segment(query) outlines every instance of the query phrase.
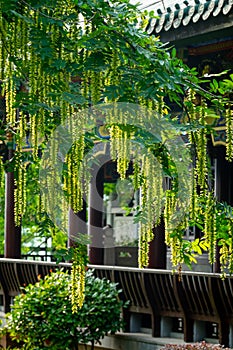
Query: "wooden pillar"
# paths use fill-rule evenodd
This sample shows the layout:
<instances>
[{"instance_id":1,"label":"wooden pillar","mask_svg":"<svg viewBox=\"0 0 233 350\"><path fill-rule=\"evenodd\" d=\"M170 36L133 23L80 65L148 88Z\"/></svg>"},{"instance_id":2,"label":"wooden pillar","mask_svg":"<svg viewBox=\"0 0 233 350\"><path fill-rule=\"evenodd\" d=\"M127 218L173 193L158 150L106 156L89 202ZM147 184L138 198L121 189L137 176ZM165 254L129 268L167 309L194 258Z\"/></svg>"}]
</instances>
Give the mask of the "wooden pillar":
<instances>
[{"instance_id":1,"label":"wooden pillar","mask_svg":"<svg viewBox=\"0 0 233 350\"><path fill-rule=\"evenodd\" d=\"M103 203L104 181L104 177L103 166L99 170L96 166L93 171L93 178L90 187L89 210L88 231L91 241L89 248L89 258L90 264L102 265L104 262L104 254L103 239L104 241L103 232Z\"/></svg>"},{"instance_id":2,"label":"wooden pillar","mask_svg":"<svg viewBox=\"0 0 233 350\"><path fill-rule=\"evenodd\" d=\"M86 202L83 202L83 208L80 212L76 213L70 208L69 211L69 223L68 242L68 247L72 247L75 243L75 239L77 238L79 234L87 234L87 225L86 220L87 222L86 206Z\"/></svg>"},{"instance_id":3,"label":"wooden pillar","mask_svg":"<svg viewBox=\"0 0 233 350\"><path fill-rule=\"evenodd\" d=\"M21 258L21 226L15 226L14 207L14 189L15 191L14 174L13 170L9 166L6 172L5 187L5 235L4 258ZM14 154L12 140L12 135L8 135L8 160L12 159Z\"/></svg>"},{"instance_id":4,"label":"wooden pillar","mask_svg":"<svg viewBox=\"0 0 233 350\"><path fill-rule=\"evenodd\" d=\"M226 155L225 148L225 146L222 146L215 150L216 154L217 165L216 166L216 196L219 201L224 201L231 205L233 205L233 177L232 179L233 173L233 164L225 159Z\"/></svg>"},{"instance_id":5,"label":"wooden pillar","mask_svg":"<svg viewBox=\"0 0 233 350\"><path fill-rule=\"evenodd\" d=\"M216 184L215 183L216 191L216 196L218 201L225 202L232 206L233 204L233 164L227 161L225 157L226 157L226 150L225 146L217 146L214 150L217 164L216 165L216 174L215 178ZM221 247L217 246L216 251L216 261L214 265L214 272L219 273L221 272L220 265L220 256L219 251Z\"/></svg>"},{"instance_id":6,"label":"wooden pillar","mask_svg":"<svg viewBox=\"0 0 233 350\"><path fill-rule=\"evenodd\" d=\"M166 269L166 254L165 233L165 229L163 220L161 220L161 222L158 226L153 229L154 237L153 241L150 243L149 250L149 268L162 269Z\"/></svg>"}]
</instances>

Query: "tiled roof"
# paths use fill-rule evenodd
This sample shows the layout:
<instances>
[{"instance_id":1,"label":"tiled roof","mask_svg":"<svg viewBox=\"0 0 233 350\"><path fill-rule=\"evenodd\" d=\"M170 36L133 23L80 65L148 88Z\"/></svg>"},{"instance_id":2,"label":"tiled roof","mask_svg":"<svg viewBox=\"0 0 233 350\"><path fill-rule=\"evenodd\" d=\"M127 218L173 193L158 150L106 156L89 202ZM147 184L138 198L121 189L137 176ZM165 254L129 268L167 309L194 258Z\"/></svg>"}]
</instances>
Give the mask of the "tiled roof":
<instances>
[{"instance_id":1,"label":"tiled roof","mask_svg":"<svg viewBox=\"0 0 233 350\"><path fill-rule=\"evenodd\" d=\"M158 1L148 6L148 10L154 9L156 18L151 18L150 22L147 28L147 32L150 34L158 34L162 31L167 31L171 30L176 29L182 26L186 27L188 25L192 23L196 23L201 20L206 21L210 16L215 17L222 15L228 15L232 11L233 7L233 0L192 0L188 1L186 0L181 3L177 3L173 0L167 0L162 1ZM163 8L169 4L169 7Z\"/></svg>"}]
</instances>

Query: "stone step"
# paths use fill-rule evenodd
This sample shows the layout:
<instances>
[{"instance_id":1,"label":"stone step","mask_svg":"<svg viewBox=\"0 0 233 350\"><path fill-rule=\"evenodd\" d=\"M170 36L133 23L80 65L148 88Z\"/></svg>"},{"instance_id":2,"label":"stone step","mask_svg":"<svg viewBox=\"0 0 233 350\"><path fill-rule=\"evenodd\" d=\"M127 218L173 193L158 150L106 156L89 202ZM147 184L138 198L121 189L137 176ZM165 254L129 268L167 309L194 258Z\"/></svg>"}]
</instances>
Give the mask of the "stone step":
<instances>
[{"instance_id":1,"label":"stone step","mask_svg":"<svg viewBox=\"0 0 233 350\"><path fill-rule=\"evenodd\" d=\"M182 339L174 338L155 338L148 334L142 333L118 333L113 336L107 336L101 341L101 345L96 345L95 348L97 350L159 350L166 344L184 344L184 341ZM84 350L85 347L78 346L80 350Z\"/></svg>"}]
</instances>

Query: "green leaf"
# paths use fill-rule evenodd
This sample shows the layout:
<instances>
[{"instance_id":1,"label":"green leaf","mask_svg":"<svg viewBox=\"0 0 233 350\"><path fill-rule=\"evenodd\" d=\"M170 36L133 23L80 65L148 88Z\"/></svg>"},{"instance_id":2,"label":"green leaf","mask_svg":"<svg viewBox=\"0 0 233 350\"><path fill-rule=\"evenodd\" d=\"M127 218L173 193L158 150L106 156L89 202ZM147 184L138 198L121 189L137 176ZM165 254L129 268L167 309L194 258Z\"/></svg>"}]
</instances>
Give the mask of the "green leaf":
<instances>
[{"instance_id":1,"label":"green leaf","mask_svg":"<svg viewBox=\"0 0 233 350\"><path fill-rule=\"evenodd\" d=\"M171 53L171 55L173 59L176 58L177 54L176 49L174 46Z\"/></svg>"},{"instance_id":2,"label":"green leaf","mask_svg":"<svg viewBox=\"0 0 233 350\"><path fill-rule=\"evenodd\" d=\"M62 98L66 101L73 105L82 105L86 103L86 99L82 95L78 95L67 92L65 92L62 94Z\"/></svg>"}]
</instances>

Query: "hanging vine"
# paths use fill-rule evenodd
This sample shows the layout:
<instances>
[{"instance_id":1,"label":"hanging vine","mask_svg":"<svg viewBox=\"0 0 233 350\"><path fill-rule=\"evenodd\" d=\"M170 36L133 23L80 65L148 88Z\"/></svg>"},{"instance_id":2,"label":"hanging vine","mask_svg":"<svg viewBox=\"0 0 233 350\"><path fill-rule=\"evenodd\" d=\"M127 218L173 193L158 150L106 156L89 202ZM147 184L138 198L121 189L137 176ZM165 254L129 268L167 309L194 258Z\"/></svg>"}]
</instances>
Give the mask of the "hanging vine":
<instances>
[{"instance_id":1,"label":"hanging vine","mask_svg":"<svg viewBox=\"0 0 233 350\"><path fill-rule=\"evenodd\" d=\"M2 157L0 157L0 188L3 188L4 180L4 167Z\"/></svg>"},{"instance_id":2,"label":"hanging vine","mask_svg":"<svg viewBox=\"0 0 233 350\"><path fill-rule=\"evenodd\" d=\"M77 313L78 311L82 306L84 302L85 296L85 274L86 264L87 262L85 257L86 251L84 255L83 252L83 247L78 246L73 249L73 257L71 273L71 293L72 311L73 313Z\"/></svg>"},{"instance_id":3,"label":"hanging vine","mask_svg":"<svg viewBox=\"0 0 233 350\"><path fill-rule=\"evenodd\" d=\"M232 161L233 157L233 113L232 106L229 104L226 110L226 157L228 161Z\"/></svg>"},{"instance_id":4,"label":"hanging vine","mask_svg":"<svg viewBox=\"0 0 233 350\"><path fill-rule=\"evenodd\" d=\"M15 206L14 204L15 216L15 224L20 227L22 217L25 211L26 201L26 162L25 164L22 151L26 133L26 116L22 112L18 112L18 132L15 139L16 145L16 149L14 157L15 165L15 183L14 198Z\"/></svg>"},{"instance_id":5,"label":"hanging vine","mask_svg":"<svg viewBox=\"0 0 233 350\"><path fill-rule=\"evenodd\" d=\"M209 261L212 265L215 261L216 255L216 245L217 241L216 234L216 221L215 204L215 200L212 192L209 192L207 196L207 200L205 209L204 218L204 232L205 236L204 236L207 242L209 249Z\"/></svg>"}]
</instances>

